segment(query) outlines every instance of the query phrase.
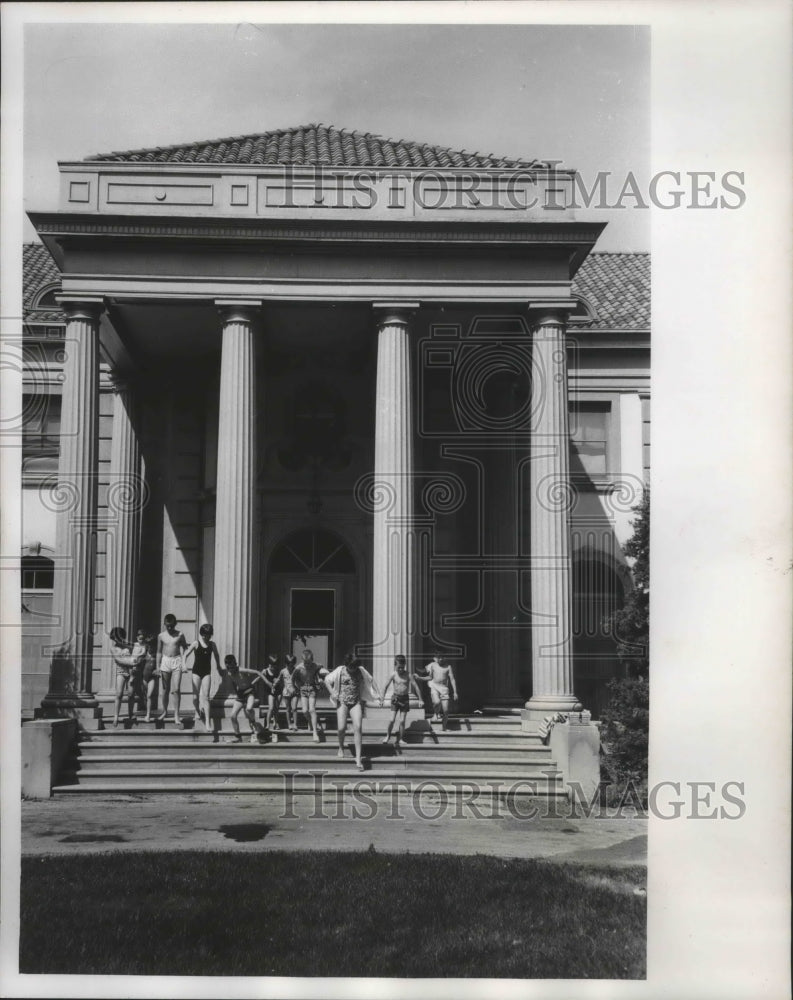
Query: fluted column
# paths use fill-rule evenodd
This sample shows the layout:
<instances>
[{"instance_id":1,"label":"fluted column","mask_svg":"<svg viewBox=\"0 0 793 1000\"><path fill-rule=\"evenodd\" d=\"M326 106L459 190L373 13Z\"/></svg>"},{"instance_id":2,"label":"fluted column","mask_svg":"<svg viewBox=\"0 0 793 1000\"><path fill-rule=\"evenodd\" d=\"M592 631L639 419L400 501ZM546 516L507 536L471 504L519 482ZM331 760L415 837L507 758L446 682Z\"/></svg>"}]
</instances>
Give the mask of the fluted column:
<instances>
[{"instance_id":1,"label":"fluted column","mask_svg":"<svg viewBox=\"0 0 793 1000\"><path fill-rule=\"evenodd\" d=\"M254 573L256 478L256 379L254 319L255 305L218 302L223 320L219 405L213 616L215 636L221 656L231 652L243 667L252 666L255 577Z\"/></svg>"},{"instance_id":2,"label":"fluted column","mask_svg":"<svg viewBox=\"0 0 793 1000\"><path fill-rule=\"evenodd\" d=\"M408 319L405 311L386 307L377 309L378 334L376 388L374 487L377 499L374 512L373 591L373 663L375 679L382 687L391 672L394 655L405 654L410 664L415 621L413 581L415 541L413 487L413 419Z\"/></svg>"},{"instance_id":3,"label":"fluted column","mask_svg":"<svg viewBox=\"0 0 793 1000\"><path fill-rule=\"evenodd\" d=\"M56 566L53 603L54 623L49 692L43 703L45 708L57 710L65 705L93 705L92 684L93 613L95 582L98 454L99 330L101 300L63 301L66 316L65 351L57 488L52 492L52 503L56 511Z\"/></svg>"},{"instance_id":4,"label":"fluted column","mask_svg":"<svg viewBox=\"0 0 793 1000\"><path fill-rule=\"evenodd\" d=\"M531 485L530 533L532 634L532 697L526 705L534 718L554 712L581 708L573 692L572 643L572 586L570 556L569 515L573 496L569 472L569 433L567 368L564 320L557 314L550 312L538 315L532 331L532 350L533 392L541 394L532 404L530 479Z\"/></svg>"},{"instance_id":5,"label":"fluted column","mask_svg":"<svg viewBox=\"0 0 793 1000\"><path fill-rule=\"evenodd\" d=\"M515 452L512 447L491 448L484 460L487 478L486 489L486 509L488 513L486 526L487 550L495 563L485 577L488 583L489 628L487 686L487 704L494 707L519 706L524 702L520 696L520 663L517 646L517 613L518 579L514 569L499 567L499 560L514 559L517 553Z\"/></svg>"},{"instance_id":6,"label":"fluted column","mask_svg":"<svg viewBox=\"0 0 793 1000\"><path fill-rule=\"evenodd\" d=\"M105 619L106 630L122 625L131 641L138 625L137 612L138 577L140 564L141 522L142 509L148 498L148 489L142 477L141 458L135 415L135 395L128 382L119 377L113 376L114 401L109 483L107 501ZM102 679L103 690L112 690L115 670L108 656Z\"/></svg>"}]
</instances>

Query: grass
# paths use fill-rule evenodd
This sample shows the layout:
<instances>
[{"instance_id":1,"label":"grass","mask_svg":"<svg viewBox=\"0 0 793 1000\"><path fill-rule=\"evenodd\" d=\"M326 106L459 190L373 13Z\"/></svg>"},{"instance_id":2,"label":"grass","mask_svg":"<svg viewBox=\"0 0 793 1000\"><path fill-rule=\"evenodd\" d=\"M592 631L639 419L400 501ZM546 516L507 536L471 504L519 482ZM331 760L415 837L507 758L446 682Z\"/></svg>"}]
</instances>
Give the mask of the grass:
<instances>
[{"instance_id":1,"label":"grass","mask_svg":"<svg viewBox=\"0 0 793 1000\"><path fill-rule=\"evenodd\" d=\"M477 857L378 854L372 850L361 853L119 853L22 859L20 973L266 976L271 975L314 976L560 978L644 978L645 972L646 899L632 890L644 882L644 869L599 869Z\"/></svg>"}]
</instances>

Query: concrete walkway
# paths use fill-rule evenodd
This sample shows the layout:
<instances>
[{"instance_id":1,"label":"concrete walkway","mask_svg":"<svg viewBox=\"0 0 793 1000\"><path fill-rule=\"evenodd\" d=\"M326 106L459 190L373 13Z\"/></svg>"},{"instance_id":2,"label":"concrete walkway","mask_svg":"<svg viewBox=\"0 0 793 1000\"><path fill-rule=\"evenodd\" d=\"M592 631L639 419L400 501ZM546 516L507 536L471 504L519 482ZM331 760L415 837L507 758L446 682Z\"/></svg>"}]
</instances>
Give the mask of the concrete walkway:
<instances>
[{"instance_id":1,"label":"concrete walkway","mask_svg":"<svg viewBox=\"0 0 793 1000\"><path fill-rule=\"evenodd\" d=\"M618 815L612 810L588 817L567 818L568 806L556 805L556 815L531 815L532 803L526 800L514 804L512 812L504 803L467 804L456 800L399 798L323 799L304 796L286 800L279 794L216 795L158 795L110 794L22 802L22 855L75 854L110 851L232 850L237 851L320 850L401 852L496 856L614 867L646 864L647 819Z\"/></svg>"}]
</instances>

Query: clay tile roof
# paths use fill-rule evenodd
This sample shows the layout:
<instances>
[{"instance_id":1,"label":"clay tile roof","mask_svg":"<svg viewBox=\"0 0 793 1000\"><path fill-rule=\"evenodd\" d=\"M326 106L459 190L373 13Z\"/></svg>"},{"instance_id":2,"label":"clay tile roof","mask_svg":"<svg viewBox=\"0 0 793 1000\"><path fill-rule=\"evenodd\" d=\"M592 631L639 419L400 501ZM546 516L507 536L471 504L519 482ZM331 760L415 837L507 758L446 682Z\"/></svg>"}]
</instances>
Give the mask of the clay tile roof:
<instances>
[{"instance_id":1,"label":"clay tile roof","mask_svg":"<svg viewBox=\"0 0 793 1000\"><path fill-rule=\"evenodd\" d=\"M456 151L443 147L400 140L387 139L378 135L317 124L302 126L243 136L95 155L88 157L88 161L121 162L260 164L326 165L356 167L389 166L411 166L420 168L457 167L486 168L526 168L539 165L537 160L513 159Z\"/></svg>"},{"instance_id":2,"label":"clay tile roof","mask_svg":"<svg viewBox=\"0 0 793 1000\"><path fill-rule=\"evenodd\" d=\"M23 308L25 319L34 318L40 321L62 321L63 315L60 307L45 307L41 309L35 309L34 304L40 293L46 289L51 289L53 285L59 286L54 290L59 291L61 274L46 247L42 244L27 243L23 245Z\"/></svg>"},{"instance_id":3,"label":"clay tile roof","mask_svg":"<svg viewBox=\"0 0 793 1000\"><path fill-rule=\"evenodd\" d=\"M594 252L589 255L579 269L573 281L573 293L583 297L597 318L590 328L608 330L649 330L651 317L650 304L651 280L650 255L646 253L624 253Z\"/></svg>"}]
</instances>

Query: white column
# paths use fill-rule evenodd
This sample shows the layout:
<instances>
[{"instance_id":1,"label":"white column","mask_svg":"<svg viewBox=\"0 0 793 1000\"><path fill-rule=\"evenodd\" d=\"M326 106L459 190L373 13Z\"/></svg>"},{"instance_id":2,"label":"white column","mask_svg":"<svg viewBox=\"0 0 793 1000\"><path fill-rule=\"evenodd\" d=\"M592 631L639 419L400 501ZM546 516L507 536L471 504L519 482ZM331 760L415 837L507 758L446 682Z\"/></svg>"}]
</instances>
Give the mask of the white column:
<instances>
[{"instance_id":1,"label":"white column","mask_svg":"<svg viewBox=\"0 0 793 1000\"><path fill-rule=\"evenodd\" d=\"M213 626L220 655L233 654L242 667L252 666L255 583L254 563L256 512L256 378L254 321L255 305L219 301L223 322L219 405L213 605Z\"/></svg>"},{"instance_id":2,"label":"white column","mask_svg":"<svg viewBox=\"0 0 793 1000\"><path fill-rule=\"evenodd\" d=\"M106 631L117 626L123 627L131 641L138 626L137 588L140 563L141 525L142 510L148 499L148 489L142 477L140 449L136 425L134 392L122 378L113 377L114 399L110 468L107 502L105 620ZM103 689L112 690L114 675L113 664L109 657L103 676Z\"/></svg>"},{"instance_id":3,"label":"white column","mask_svg":"<svg viewBox=\"0 0 793 1000\"><path fill-rule=\"evenodd\" d=\"M413 461L413 419L408 319L404 310L383 308L378 311L374 478L373 622L373 665L375 678L382 687L391 671L394 656L401 653L411 660L415 610L413 606L414 538Z\"/></svg>"},{"instance_id":4,"label":"white column","mask_svg":"<svg viewBox=\"0 0 793 1000\"><path fill-rule=\"evenodd\" d=\"M56 565L53 605L55 618L49 692L43 703L45 707L56 710L65 703L93 705L92 684L93 611L95 583L98 455L99 323L102 303L98 299L86 301L63 301L66 316L65 353L57 488L52 492L52 504L56 510Z\"/></svg>"},{"instance_id":5,"label":"white column","mask_svg":"<svg viewBox=\"0 0 793 1000\"><path fill-rule=\"evenodd\" d=\"M551 712L577 710L581 707L573 692L571 615L572 593L569 517L574 496L569 473L569 433L566 346L564 321L555 313L539 314L532 332L533 393L539 393L532 406L530 479L531 484L530 534L532 634L532 697L526 705L533 718L541 718Z\"/></svg>"},{"instance_id":6,"label":"white column","mask_svg":"<svg viewBox=\"0 0 793 1000\"><path fill-rule=\"evenodd\" d=\"M487 705L497 707L522 705L520 694L520 663L517 640L518 634L514 619L518 596L518 579L514 569L497 568L498 559L514 558L517 552L516 499L516 454L512 447L491 448L484 461L487 479L485 486L487 520L486 533L489 554L496 563L485 576L488 582L489 628L487 684ZM511 430L503 432L505 443L512 434Z\"/></svg>"}]
</instances>

